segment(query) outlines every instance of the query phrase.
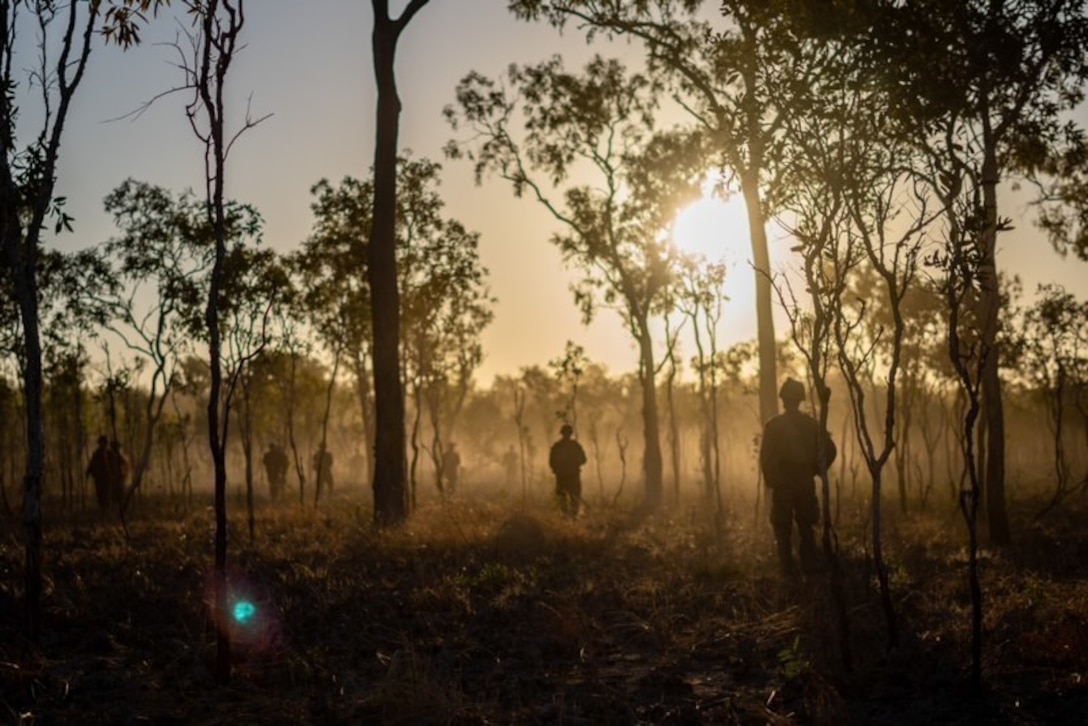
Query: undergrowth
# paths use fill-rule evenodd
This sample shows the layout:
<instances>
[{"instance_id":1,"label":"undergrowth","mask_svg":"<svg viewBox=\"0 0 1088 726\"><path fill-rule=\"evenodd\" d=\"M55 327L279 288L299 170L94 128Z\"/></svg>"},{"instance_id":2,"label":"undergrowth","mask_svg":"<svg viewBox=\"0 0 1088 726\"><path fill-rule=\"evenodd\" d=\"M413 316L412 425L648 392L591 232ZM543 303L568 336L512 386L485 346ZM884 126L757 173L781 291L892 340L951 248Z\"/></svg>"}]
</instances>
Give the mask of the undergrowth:
<instances>
[{"instance_id":1,"label":"undergrowth","mask_svg":"<svg viewBox=\"0 0 1088 726\"><path fill-rule=\"evenodd\" d=\"M346 499L321 509L267 508L260 510L253 542L240 520L232 526L229 559L232 612L216 616L210 589L213 519L210 509L177 516L167 504L144 500L124 533L116 522L83 515L50 521L45 540L45 634L39 643L28 642L20 628L21 551L16 520L5 522L0 547L0 718L12 723L401 723L1024 723L1077 721L1088 703L1088 587L1084 582L1088 541L1083 509L1075 506L1039 520L1035 503L1024 503L1014 547L981 553L986 615L984 692L968 689L969 615L962 528L953 510L890 517L886 554L904 642L888 652L863 524L839 522L854 668L844 669L825 576L786 581L777 575L768 525L751 513L735 514L722 529L698 507L667 509L652 517L597 506L572 523L543 505L534 509L465 498L426 504L402 528L375 530L367 504ZM234 675L229 686L215 686L211 671L216 627L230 627Z\"/></svg>"}]
</instances>

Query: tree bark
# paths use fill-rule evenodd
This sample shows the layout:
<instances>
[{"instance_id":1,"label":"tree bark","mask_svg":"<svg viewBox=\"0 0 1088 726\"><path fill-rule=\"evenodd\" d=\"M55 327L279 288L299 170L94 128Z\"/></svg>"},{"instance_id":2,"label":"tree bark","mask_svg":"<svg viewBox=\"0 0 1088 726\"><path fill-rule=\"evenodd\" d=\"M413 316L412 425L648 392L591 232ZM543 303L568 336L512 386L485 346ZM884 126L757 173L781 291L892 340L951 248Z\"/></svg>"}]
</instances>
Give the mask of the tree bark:
<instances>
[{"instance_id":1,"label":"tree bark","mask_svg":"<svg viewBox=\"0 0 1088 726\"><path fill-rule=\"evenodd\" d=\"M41 557L42 535L41 495L45 454L42 394L43 390L42 353L39 324L37 268L37 236L28 230L29 240L25 240L18 204L18 191L5 153L2 158L3 176L0 180L0 238L3 244L5 262L12 281L22 327L24 351L24 395L27 454L27 468L24 476L23 521L25 540L24 604L28 634L34 642L40 637L42 623L42 580ZM13 111L5 107L5 116L13 115Z\"/></svg>"},{"instance_id":2,"label":"tree bark","mask_svg":"<svg viewBox=\"0 0 1088 726\"><path fill-rule=\"evenodd\" d=\"M354 373L356 377L356 393L359 401L364 443L364 456L366 464L366 481L373 481L374 475L374 414L371 402L371 373L366 367L361 355L355 353L353 363Z\"/></svg>"},{"instance_id":3,"label":"tree bark","mask_svg":"<svg viewBox=\"0 0 1088 726\"><path fill-rule=\"evenodd\" d=\"M42 355L38 314L36 264L37 249L22 249L21 233L19 239L7 240L9 262L14 273L14 284L23 332L23 343L25 347L24 396L26 421L27 469L24 478L23 520L25 542L25 613L28 631L32 640L37 641L41 634L42 618L42 522L41 501L45 451L42 399L43 388ZM20 227L9 218L7 234L13 234L12 227L17 231Z\"/></svg>"},{"instance_id":4,"label":"tree bark","mask_svg":"<svg viewBox=\"0 0 1088 726\"><path fill-rule=\"evenodd\" d=\"M373 346L373 365L376 423L374 477L373 481L375 522L380 526L396 525L406 520L405 406L399 359L400 307L396 259L396 168L400 103L397 93L394 63L397 43L401 30L428 0L412 0L400 18L394 21L389 16L388 0L372 0L374 15L372 50L378 95L374 169L375 186L372 236L367 247L367 274L372 296Z\"/></svg>"},{"instance_id":5,"label":"tree bark","mask_svg":"<svg viewBox=\"0 0 1088 726\"><path fill-rule=\"evenodd\" d=\"M772 292L770 262L765 223L759 191L757 174L748 173L743 176L741 183L750 232L755 290L759 367L759 402L761 422L765 423L778 414L778 400L776 370L776 347L773 318Z\"/></svg>"},{"instance_id":6,"label":"tree bark","mask_svg":"<svg viewBox=\"0 0 1088 726\"><path fill-rule=\"evenodd\" d=\"M999 374L1000 348L997 336L1000 301L996 263L996 241L998 225L996 186L998 182L998 166L995 141L989 131L986 121L984 133L985 143L982 176L984 215L984 229L980 270L979 320L982 327L982 344L986 356L982 373L982 414L985 418L986 440L984 490L989 537L992 544L1007 545L1011 543L1011 533L1006 507L1005 482L1005 431L1001 383Z\"/></svg>"},{"instance_id":7,"label":"tree bark","mask_svg":"<svg viewBox=\"0 0 1088 726\"><path fill-rule=\"evenodd\" d=\"M656 398L655 369L652 337L646 320L639 320L640 371L643 403L642 411L644 434L644 453L643 466L645 478L645 494L644 507L649 511L655 511L661 506L663 494L663 458L660 444L659 421Z\"/></svg>"}]
</instances>

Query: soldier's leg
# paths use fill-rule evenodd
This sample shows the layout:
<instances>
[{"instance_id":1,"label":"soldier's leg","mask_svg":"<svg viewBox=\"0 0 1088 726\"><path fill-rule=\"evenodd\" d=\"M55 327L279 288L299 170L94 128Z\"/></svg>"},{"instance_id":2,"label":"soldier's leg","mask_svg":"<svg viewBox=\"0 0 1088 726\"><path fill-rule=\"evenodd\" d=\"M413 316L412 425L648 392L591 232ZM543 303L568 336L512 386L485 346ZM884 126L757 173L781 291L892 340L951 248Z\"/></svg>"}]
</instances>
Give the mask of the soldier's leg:
<instances>
[{"instance_id":1,"label":"soldier's leg","mask_svg":"<svg viewBox=\"0 0 1088 726\"><path fill-rule=\"evenodd\" d=\"M819 508L813 484L798 493L795 510L795 514L800 536L800 556L802 569L806 572L816 572L822 569L823 561L815 541L814 527L819 520Z\"/></svg>"},{"instance_id":2,"label":"soldier's leg","mask_svg":"<svg viewBox=\"0 0 1088 726\"><path fill-rule=\"evenodd\" d=\"M556 479L556 484L555 497L560 511L565 514L567 510L565 481L558 477Z\"/></svg>"},{"instance_id":3,"label":"soldier's leg","mask_svg":"<svg viewBox=\"0 0 1088 726\"><path fill-rule=\"evenodd\" d=\"M568 488L568 494L570 498L570 508L569 515L572 519L577 517L579 512L581 501L581 484L580 479L571 482Z\"/></svg>"},{"instance_id":4,"label":"soldier's leg","mask_svg":"<svg viewBox=\"0 0 1088 726\"><path fill-rule=\"evenodd\" d=\"M791 535L793 515L793 509L788 492L782 488L771 489L772 495L771 499L770 520L775 538L781 571L785 574L792 574L797 570L792 555Z\"/></svg>"}]
</instances>

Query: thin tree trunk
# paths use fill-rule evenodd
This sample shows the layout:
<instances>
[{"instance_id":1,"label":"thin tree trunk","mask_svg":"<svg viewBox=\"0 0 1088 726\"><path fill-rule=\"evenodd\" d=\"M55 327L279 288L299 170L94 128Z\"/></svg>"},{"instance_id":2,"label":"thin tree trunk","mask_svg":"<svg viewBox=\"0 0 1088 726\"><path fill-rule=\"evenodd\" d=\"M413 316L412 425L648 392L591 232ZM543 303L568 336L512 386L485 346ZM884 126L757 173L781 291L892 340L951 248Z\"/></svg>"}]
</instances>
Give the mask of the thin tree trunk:
<instances>
[{"instance_id":1,"label":"thin tree trunk","mask_svg":"<svg viewBox=\"0 0 1088 726\"><path fill-rule=\"evenodd\" d=\"M655 511L661 506L663 491L662 473L663 467L659 428L654 371L653 341L646 320L639 320L640 333L639 340L641 362L640 373L642 392L642 412L644 435L644 454L643 467L645 478L645 498L644 505L648 511Z\"/></svg>"},{"instance_id":2,"label":"thin tree trunk","mask_svg":"<svg viewBox=\"0 0 1088 726\"><path fill-rule=\"evenodd\" d=\"M1006 508L1005 479L1005 429L999 365L1001 355L997 336L1000 307L1000 296L996 266L996 241L999 222L998 218L996 186L999 180L996 146L989 129L988 115L984 114L985 156L982 171L983 202L985 219L979 274L981 285L979 300L983 347L986 352L982 377L982 409L986 427L986 443L984 493L990 542L997 545L1011 545L1011 531Z\"/></svg>"},{"instance_id":3,"label":"thin tree trunk","mask_svg":"<svg viewBox=\"0 0 1088 726\"><path fill-rule=\"evenodd\" d=\"M673 481L673 496L675 504L679 506L680 498L681 463L680 454L680 436L675 403L675 381L677 373L677 366L673 346L670 345L669 355L670 365L666 380L666 394L669 436L670 456Z\"/></svg>"},{"instance_id":4,"label":"thin tree trunk","mask_svg":"<svg viewBox=\"0 0 1088 726\"><path fill-rule=\"evenodd\" d=\"M410 454L408 474L410 489L410 500L412 511L418 508L417 492L418 488L418 469L421 445L419 441L420 437L422 413L422 395L420 386L417 384L412 386L412 394L414 405L411 427L410 444ZM445 496L442 480L438 477L436 484L440 495Z\"/></svg>"},{"instance_id":5,"label":"thin tree trunk","mask_svg":"<svg viewBox=\"0 0 1088 726\"><path fill-rule=\"evenodd\" d=\"M326 473L331 481L331 472L324 472L325 462L325 453L327 449L327 435L332 405L333 395L335 388L335 383L339 369L342 347L338 346L334 354L334 363L326 393L325 407L322 420L319 448L318 447L319 457L317 469L315 473L315 489L314 504L316 508L320 498Z\"/></svg>"},{"instance_id":6,"label":"thin tree trunk","mask_svg":"<svg viewBox=\"0 0 1088 726\"><path fill-rule=\"evenodd\" d=\"M297 403L296 399L297 387L297 366L298 354L296 350L291 350L290 357L290 365L288 381L287 422L287 432L288 442L292 452L292 457L299 486L299 504L302 509L305 505L305 485L306 481L305 468L300 457L295 433L294 416Z\"/></svg>"},{"instance_id":7,"label":"thin tree trunk","mask_svg":"<svg viewBox=\"0 0 1088 726\"><path fill-rule=\"evenodd\" d=\"M370 373L366 368L361 355L356 355L354 362L354 372L356 376L357 393L360 409L366 466L366 481L372 482L374 474L374 414L370 398Z\"/></svg>"},{"instance_id":8,"label":"thin tree trunk","mask_svg":"<svg viewBox=\"0 0 1088 726\"><path fill-rule=\"evenodd\" d=\"M251 379L245 370L241 374L242 404L242 414L240 418L240 430L244 461L245 488L247 515L247 523L250 543L252 544L255 540L254 483L253 478L253 430L250 393Z\"/></svg>"}]
</instances>

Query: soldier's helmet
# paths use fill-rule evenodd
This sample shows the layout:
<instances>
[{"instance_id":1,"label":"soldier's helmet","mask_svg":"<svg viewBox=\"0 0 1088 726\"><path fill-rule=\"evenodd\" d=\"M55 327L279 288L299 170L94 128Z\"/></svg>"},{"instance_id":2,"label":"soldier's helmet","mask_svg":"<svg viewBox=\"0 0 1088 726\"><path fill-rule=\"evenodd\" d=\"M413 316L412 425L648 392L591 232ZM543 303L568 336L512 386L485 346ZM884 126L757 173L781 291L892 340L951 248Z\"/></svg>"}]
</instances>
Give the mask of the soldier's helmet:
<instances>
[{"instance_id":1,"label":"soldier's helmet","mask_svg":"<svg viewBox=\"0 0 1088 726\"><path fill-rule=\"evenodd\" d=\"M780 389L779 395L782 400L787 403L804 401L805 395L805 389L802 383L792 378L788 378L782 385Z\"/></svg>"}]
</instances>

